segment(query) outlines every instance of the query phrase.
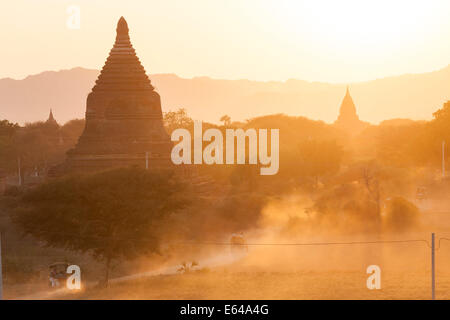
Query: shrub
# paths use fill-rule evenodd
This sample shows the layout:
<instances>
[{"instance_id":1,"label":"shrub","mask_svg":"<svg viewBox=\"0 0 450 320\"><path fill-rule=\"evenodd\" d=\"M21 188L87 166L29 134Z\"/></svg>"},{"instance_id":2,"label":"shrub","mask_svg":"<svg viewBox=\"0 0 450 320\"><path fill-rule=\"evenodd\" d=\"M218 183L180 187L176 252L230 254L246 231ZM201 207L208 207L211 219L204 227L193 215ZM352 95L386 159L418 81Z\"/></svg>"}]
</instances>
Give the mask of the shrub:
<instances>
[{"instance_id":1,"label":"shrub","mask_svg":"<svg viewBox=\"0 0 450 320\"><path fill-rule=\"evenodd\" d=\"M400 232L408 230L419 224L420 212L418 208L412 203L405 199L401 197L395 197L387 203L385 219L384 218L385 227L389 230Z\"/></svg>"}]
</instances>

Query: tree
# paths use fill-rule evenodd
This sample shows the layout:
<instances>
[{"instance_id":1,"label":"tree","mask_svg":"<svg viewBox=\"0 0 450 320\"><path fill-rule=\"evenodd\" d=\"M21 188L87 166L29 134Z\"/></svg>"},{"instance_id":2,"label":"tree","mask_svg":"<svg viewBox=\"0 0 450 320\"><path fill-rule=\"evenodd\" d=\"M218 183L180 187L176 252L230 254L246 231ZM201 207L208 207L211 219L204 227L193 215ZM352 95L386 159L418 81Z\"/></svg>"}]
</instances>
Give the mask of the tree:
<instances>
[{"instance_id":1,"label":"tree","mask_svg":"<svg viewBox=\"0 0 450 320\"><path fill-rule=\"evenodd\" d=\"M431 141L428 142L428 146L432 148L433 155L435 159L436 163L440 164L441 156L441 145L444 140L446 143L446 149L445 151L448 155L448 146L450 143L450 101L447 101L442 108L436 111L433 115L434 119L430 122L430 131ZM430 152L427 153L429 157Z\"/></svg>"},{"instance_id":2,"label":"tree","mask_svg":"<svg viewBox=\"0 0 450 320\"><path fill-rule=\"evenodd\" d=\"M221 117L220 120L220 121L224 123L224 126L228 126L227 127L231 125L231 117L227 115L225 115Z\"/></svg>"},{"instance_id":3,"label":"tree","mask_svg":"<svg viewBox=\"0 0 450 320\"><path fill-rule=\"evenodd\" d=\"M13 124L6 120L1 120L0 123L0 168L6 171L12 171L17 169L17 165L16 148L14 141L14 137L19 128L20 128L18 124Z\"/></svg>"},{"instance_id":4,"label":"tree","mask_svg":"<svg viewBox=\"0 0 450 320\"><path fill-rule=\"evenodd\" d=\"M0 120L0 136L5 137L9 137L10 139L20 126L16 123L17 124L12 123L7 120Z\"/></svg>"},{"instance_id":5,"label":"tree","mask_svg":"<svg viewBox=\"0 0 450 320\"><path fill-rule=\"evenodd\" d=\"M420 219L420 212L418 208L412 203L405 199L401 197L395 197L388 202L387 206L387 210L385 220L385 224L388 229L397 232L401 232L406 231L414 227L419 225Z\"/></svg>"},{"instance_id":6,"label":"tree","mask_svg":"<svg viewBox=\"0 0 450 320\"><path fill-rule=\"evenodd\" d=\"M45 172L49 166L63 161L65 157L65 153L69 148L75 144L84 124L84 121L76 120L71 121L63 127L51 122L42 122L27 123L22 127L12 124L5 120L0 121L0 165L6 172L17 172L20 166L22 185L26 173L37 169Z\"/></svg>"},{"instance_id":7,"label":"tree","mask_svg":"<svg viewBox=\"0 0 450 320\"><path fill-rule=\"evenodd\" d=\"M380 177L379 169L375 164L370 163L362 168L362 182L366 189L370 199L376 206L376 215L377 223L379 224L381 217L381 202Z\"/></svg>"},{"instance_id":8,"label":"tree","mask_svg":"<svg viewBox=\"0 0 450 320\"><path fill-rule=\"evenodd\" d=\"M434 121L437 122L441 122L446 125L448 125L450 122L450 101L447 101L443 106L442 108L433 113Z\"/></svg>"},{"instance_id":9,"label":"tree","mask_svg":"<svg viewBox=\"0 0 450 320\"><path fill-rule=\"evenodd\" d=\"M334 174L339 171L343 156L343 149L333 140L324 140L308 139L299 143L298 148L298 156L295 160L295 164L298 168L300 175L304 177L309 177L313 179L315 185L317 185L320 177Z\"/></svg>"},{"instance_id":10,"label":"tree","mask_svg":"<svg viewBox=\"0 0 450 320\"><path fill-rule=\"evenodd\" d=\"M171 172L154 172L136 168L123 168L84 176L72 176L49 182L27 192L21 198L12 218L23 230L25 234L31 235L44 242L49 246L90 253L96 258L105 263L105 275L104 284L108 283L111 261L123 258L130 259L142 254L159 252L159 232L173 213L185 206L187 201L179 195L184 187Z\"/></svg>"},{"instance_id":11,"label":"tree","mask_svg":"<svg viewBox=\"0 0 450 320\"><path fill-rule=\"evenodd\" d=\"M85 120L83 119L73 119L64 124L61 128L61 135L63 138L65 142L67 139L70 144L70 146L75 145L82 133L85 127Z\"/></svg>"},{"instance_id":12,"label":"tree","mask_svg":"<svg viewBox=\"0 0 450 320\"><path fill-rule=\"evenodd\" d=\"M45 171L48 166L63 161L67 147L60 143L59 144L60 132L60 127L56 124L44 122L35 122L33 123L28 123L17 131L13 138L13 142L15 158L13 164L20 167L22 184L25 184L25 176L32 171L39 170L44 170Z\"/></svg>"},{"instance_id":13,"label":"tree","mask_svg":"<svg viewBox=\"0 0 450 320\"><path fill-rule=\"evenodd\" d=\"M164 113L164 123L166 127L169 134L174 130L178 128L183 128L188 129L193 128L193 121L188 115L186 109L182 108L181 108L176 111L171 111Z\"/></svg>"}]
</instances>

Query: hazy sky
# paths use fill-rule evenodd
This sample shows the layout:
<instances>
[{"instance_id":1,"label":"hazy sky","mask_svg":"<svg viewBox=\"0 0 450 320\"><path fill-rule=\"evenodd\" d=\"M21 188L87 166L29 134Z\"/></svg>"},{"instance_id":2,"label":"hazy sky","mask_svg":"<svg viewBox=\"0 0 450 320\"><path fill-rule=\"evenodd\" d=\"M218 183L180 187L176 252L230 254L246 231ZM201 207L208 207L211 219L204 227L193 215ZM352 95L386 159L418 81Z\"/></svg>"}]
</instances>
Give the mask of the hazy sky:
<instances>
[{"instance_id":1,"label":"hazy sky","mask_svg":"<svg viewBox=\"0 0 450 320\"><path fill-rule=\"evenodd\" d=\"M88 68L101 68L113 44L117 20L122 15L128 20L132 43L148 73L175 73L183 77L206 76L231 79L282 80L293 78L315 81L348 82L365 80L406 73L418 73L437 70L450 64L450 0L404 0L304 0L121 0L3 0L0 6L2 25L0 32L2 43L0 54L0 77L20 78L46 70L57 70L80 66ZM66 24L69 17L67 9L71 4L80 7L81 29L69 29Z\"/></svg>"}]
</instances>

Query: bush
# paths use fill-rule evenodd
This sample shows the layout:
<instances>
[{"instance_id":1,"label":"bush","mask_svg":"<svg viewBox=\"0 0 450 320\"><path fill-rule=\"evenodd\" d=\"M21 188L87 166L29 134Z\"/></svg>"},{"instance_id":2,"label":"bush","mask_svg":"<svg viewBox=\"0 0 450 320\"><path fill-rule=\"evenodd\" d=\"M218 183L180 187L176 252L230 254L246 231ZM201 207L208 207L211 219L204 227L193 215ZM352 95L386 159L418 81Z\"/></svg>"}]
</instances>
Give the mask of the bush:
<instances>
[{"instance_id":1,"label":"bush","mask_svg":"<svg viewBox=\"0 0 450 320\"><path fill-rule=\"evenodd\" d=\"M419 224L420 212L418 208L412 203L405 199L401 197L396 197L389 201L386 208L385 223L386 228L389 230L400 232L408 230Z\"/></svg>"},{"instance_id":2,"label":"bush","mask_svg":"<svg viewBox=\"0 0 450 320\"><path fill-rule=\"evenodd\" d=\"M4 191L4 196L15 197L20 196L22 193L22 189L20 187L16 186L8 186Z\"/></svg>"}]
</instances>

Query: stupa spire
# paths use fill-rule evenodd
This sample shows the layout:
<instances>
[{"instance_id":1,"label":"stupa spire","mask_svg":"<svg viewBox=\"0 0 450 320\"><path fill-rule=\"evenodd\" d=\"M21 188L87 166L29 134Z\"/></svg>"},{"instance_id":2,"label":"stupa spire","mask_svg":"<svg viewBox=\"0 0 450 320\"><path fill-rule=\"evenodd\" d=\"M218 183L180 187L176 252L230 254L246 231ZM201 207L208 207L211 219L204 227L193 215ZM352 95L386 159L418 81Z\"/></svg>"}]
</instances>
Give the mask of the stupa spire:
<instances>
[{"instance_id":1,"label":"stupa spire","mask_svg":"<svg viewBox=\"0 0 450 320\"><path fill-rule=\"evenodd\" d=\"M126 35L128 36L129 31L127 22L126 21L124 17L123 16L119 19L116 30L117 34L117 36L122 35Z\"/></svg>"},{"instance_id":2,"label":"stupa spire","mask_svg":"<svg viewBox=\"0 0 450 320\"><path fill-rule=\"evenodd\" d=\"M54 121L55 120L52 112L52 111L51 107L50 110L49 117L47 121Z\"/></svg>"},{"instance_id":3,"label":"stupa spire","mask_svg":"<svg viewBox=\"0 0 450 320\"><path fill-rule=\"evenodd\" d=\"M59 126L59 125L55 119L53 115L52 109L50 108L49 116L47 120L46 121L47 124L55 125Z\"/></svg>"},{"instance_id":4,"label":"stupa spire","mask_svg":"<svg viewBox=\"0 0 450 320\"><path fill-rule=\"evenodd\" d=\"M356 108L350 93L349 87L347 84L346 93L346 94L341 104L340 109L340 113L337 121L342 120L346 121L351 120L359 120L359 118L356 111Z\"/></svg>"}]
</instances>

